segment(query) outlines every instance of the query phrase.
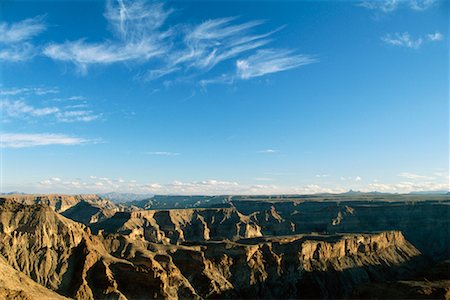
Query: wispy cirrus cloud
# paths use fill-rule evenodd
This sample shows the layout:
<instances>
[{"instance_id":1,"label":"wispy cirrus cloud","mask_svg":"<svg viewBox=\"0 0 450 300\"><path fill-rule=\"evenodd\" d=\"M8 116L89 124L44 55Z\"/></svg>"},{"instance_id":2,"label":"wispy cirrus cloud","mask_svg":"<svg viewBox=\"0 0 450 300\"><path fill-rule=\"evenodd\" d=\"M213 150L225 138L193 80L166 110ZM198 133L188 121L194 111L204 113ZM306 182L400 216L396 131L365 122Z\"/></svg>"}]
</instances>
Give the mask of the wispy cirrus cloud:
<instances>
[{"instance_id":1,"label":"wispy cirrus cloud","mask_svg":"<svg viewBox=\"0 0 450 300\"><path fill-rule=\"evenodd\" d=\"M4 22L0 23L0 43L15 43L31 39L46 30L46 26L42 16L39 16L34 18L26 19L22 21L14 23L8 23Z\"/></svg>"},{"instance_id":2,"label":"wispy cirrus cloud","mask_svg":"<svg viewBox=\"0 0 450 300\"><path fill-rule=\"evenodd\" d=\"M56 115L56 119L61 122L71 123L74 122L90 122L98 119L102 117L102 113L96 113L91 110L69 110L67 111L59 111Z\"/></svg>"},{"instance_id":3,"label":"wispy cirrus cloud","mask_svg":"<svg viewBox=\"0 0 450 300\"><path fill-rule=\"evenodd\" d=\"M81 110L77 109L73 110L73 108L66 109L53 106L43 107L36 107L29 104L22 100L14 100L2 99L0 102L0 108L3 114L3 118L6 120L7 117L14 118L41 117L53 116L56 121L63 122L89 122L97 119L101 117L101 114L96 114L90 110Z\"/></svg>"},{"instance_id":4,"label":"wispy cirrus cloud","mask_svg":"<svg viewBox=\"0 0 450 300\"><path fill-rule=\"evenodd\" d=\"M267 74L279 72L295 68L312 63L318 62L318 59L308 55L296 54L290 50L267 49L257 51L257 53L246 58L236 61L237 75L239 79L247 79L262 76Z\"/></svg>"},{"instance_id":5,"label":"wispy cirrus cloud","mask_svg":"<svg viewBox=\"0 0 450 300\"><path fill-rule=\"evenodd\" d=\"M280 150L270 149L265 149L261 150L258 150L257 153L270 154L278 153L279 151Z\"/></svg>"},{"instance_id":6,"label":"wispy cirrus cloud","mask_svg":"<svg viewBox=\"0 0 450 300\"><path fill-rule=\"evenodd\" d=\"M106 65L115 63L134 62L144 69L135 77L148 81L159 79L170 74L178 72L180 76L189 78L203 75L222 63L228 62L233 69L239 61L239 66L236 72L227 73L220 80L214 79L200 79L204 84L224 82L232 82L236 79L244 80L272 73L289 70L312 62L313 58L295 53L289 50L270 49L242 58L244 54L260 50L273 41L273 35L284 27L282 26L270 31L261 32L261 27L266 21L259 20L243 21L237 17L226 17L207 20L197 24L171 23L166 22L173 10L163 3L153 2L148 2L144 0L132 1L119 0L107 2L104 15L113 36L104 42L96 43L88 42L86 38L60 43L51 43L45 47L43 54L55 60L73 63L81 73L86 74L90 65ZM249 68L245 68L245 62L251 64Z\"/></svg>"},{"instance_id":7,"label":"wispy cirrus cloud","mask_svg":"<svg viewBox=\"0 0 450 300\"><path fill-rule=\"evenodd\" d=\"M88 43L84 38L74 41L70 41L60 44L52 43L45 48L43 54L55 60L74 63L82 73L86 73L89 65L105 65L119 62L136 61L144 62L156 56L162 55L167 50L166 39L170 36L170 32L161 30L161 27L172 10L165 9L163 4L159 3L149 3L145 1L121 1L108 1L104 15L113 34L114 38L102 43Z\"/></svg>"},{"instance_id":8,"label":"wispy cirrus cloud","mask_svg":"<svg viewBox=\"0 0 450 300\"><path fill-rule=\"evenodd\" d=\"M407 32L402 33L388 34L382 37L381 40L385 43L393 46L410 48L411 49L418 49L426 42L435 42L443 40L444 36L439 32L437 32L414 38Z\"/></svg>"},{"instance_id":9,"label":"wispy cirrus cloud","mask_svg":"<svg viewBox=\"0 0 450 300\"><path fill-rule=\"evenodd\" d=\"M429 176L427 176L414 173L408 172L403 172L397 175L400 177L402 177L407 179L416 180L433 180L437 177Z\"/></svg>"},{"instance_id":10,"label":"wispy cirrus cloud","mask_svg":"<svg viewBox=\"0 0 450 300\"><path fill-rule=\"evenodd\" d=\"M156 47L149 41L140 41L136 43L118 44L110 42L93 44L95 43L88 43L82 40L72 42L68 42L61 44L51 44L44 49L44 55L56 60L74 63L78 68L81 73L85 74L89 65L96 65L94 64L105 65L120 62L139 60L145 61L155 56L163 53L162 50Z\"/></svg>"},{"instance_id":11,"label":"wispy cirrus cloud","mask_svg":"<svg viewBox=\"0 0 450 300\"><path fill-rule=\"evenodd\" d=\"M415 38L417 39L412 38L408 32L407 32L402 33L388 34L380 39L387 44L400 47L404 47L413 49L417 49L421 46L423 42L423 38Z\"/></svg>"},{"instance_id":12,"label":"wispy cirrus cloud","mask_svg":"<svg viewBox=\"0 0 450 300\"><path fill-rule=\"evenodd\" d=\"M149 152L145 152L145 154L149 155L166 156L177 156L181 155L180 153L176 152L160 151L153 151Z\"/></svg>"},{"instance_id":13,"label":"wispy cirrus cloud","mask_svg":"<svg viewBox=\"0 0 450 300\"><path fill-rule=\"evenodd\" d=\"M247 80L253 78L262 76L273 73L285 71L306 65L319 62L319 60L315 56L299 54L291 50L281 49L260 49L254 54L248 57L236 60L234 73L226 73L214 78L200 80L199 83L203 88L213 84L232 84L239 80Z\"/></svg>"},{"instance_id":14,"label":"wispy cirrus cloud","mask_svg":"<svg viewBox=\"0 0 450 300\"><path fill-rule=\"evenodd\" d=\"M0 146L3 148L21 148L41 146L56 145L78 145L90 143L96 142L95 141L83 138L75 137L70 136L62 134L40 133L36 134L34 133L30 134L18 133L0 133Z\"/></svg>"},{"instance_id":15,"label":"wispy cirrus cloud","mask_svg":"<svg viewBox=\"0 0 450 300\"><path fill-rule=\"evenodd\" d=\"M47 27L42 16L36 16L38 17L23 20L15 23L0 22L0 61L18 62L27 60L37 54L37 50L30 40L41 33L46 30Z\"/></svg>"},{"instance_id":16,"label":"wispy cirrus cloud","mask_svg":"<svg viewBox=\"0 0 450 300\"><path fill-rule=\"evenodd\" d=\"M1 88L0 91L0 95L3 96L27 95L35 95L40 96L50 94L55 94L59 93L59 89L55 87L25 87L14 87L10 88Z\"/></svg>"},{"instance_id":17,"label":"wispy cirrus cloud","mask_svg":"<svg viewBox=\"0 0 450 300\"><path fill-rule=\"evenodd\" d=\"M159 70L151 70L147 75L147 79L155 79L179 70L194 69L205 71L209 71L221 62L231 59L241 54L261 47L269 43L271 40L270 36L283 28L281 27L269 32L258 34L254 32L264 22L260 20L245 22L239 22L239 18L234 17L207 20L197 25L184 25L183 34L180 45L167 56L166 65Z\"/></svg>"},{"instance_id":18,"label":"wispy cirrus cloud","mask_svg":"<svg viewBox=\"0 0 450 300\"><path fill-rule=\"evenodd\" d=\"M0 61L15 62L20 62L25 61L33 57L36 53L35 48L31 43L26 42L19 44L15 44L0 48Z\"/></svg>"},{"instance_id":19,"label":"wispy cirrus cloud","mask_svg":"<svg viewBox=\"0 0 450 300\"><path fill-rule=\"evenodd\" d=\"M8 119L24 119L42 117L53 117L52 121L63 122L89 122L103 117L101 113L96 113L88 108L88 104L84 101L83 103L78 102L74 105L62 105L64 101L77 101L87 99L81 96L60 97L51 99L52 105L35 105L30 103L48 103L47 99L48 95L60 94L60 89L56 87L48 87L40 86L38 87L22 87L0 88L0 109L2 113L3 121L11 121Z\"/></svg>"},{"instance_id":20,"label":"wispy cirrus cloud","mask_svg":"<svg viewBox=\"0 0 450 300\"><path fill-rule=\"evenodd\" d=\"M4 115L11 117L31 116L36 117L45 116L58 113L59 109L56 107L48 107L38 108L31 106L20 100L13 101L9 100L0 100L0 108Z\"/></svg>"},{"instance_id":21,"label":"wispy cirrus cloud","mask_svg":"<svg viewBox=\"0 0 450 300\"><path fill-rule=\"evenodd\" d=\"M399 9L408 9L416 11L423 11L428 9L434 6L438 1L436 0L372 0L370 1L363 1L357 4L358 6L363 7L367 9L383 13L390 13L395 11Z\"/></svg>"}]
</instances>

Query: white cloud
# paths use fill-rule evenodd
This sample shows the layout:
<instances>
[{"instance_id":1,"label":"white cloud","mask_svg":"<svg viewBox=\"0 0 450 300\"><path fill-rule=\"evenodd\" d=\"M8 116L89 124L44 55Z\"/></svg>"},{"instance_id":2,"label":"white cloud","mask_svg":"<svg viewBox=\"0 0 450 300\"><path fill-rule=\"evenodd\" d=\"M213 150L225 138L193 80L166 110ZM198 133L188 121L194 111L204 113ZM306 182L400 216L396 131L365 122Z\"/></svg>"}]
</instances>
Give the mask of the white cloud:
<instances>
[{"instance_id":1,"label":"white cloud","mask_svg":"<svg viewBox=\"0 0 450 300\"><path fill-rule=\"evenodd\" d=\"M16 118L37 117L54 116L55 120L62 122L89 122L98 119L101 115L89 110L64 110L60 108L52 106L53 107L35 107L28 104L22 100L0 100L0 108L4 115L8 117Z\"/></svg>"},{"instance_id":2,"label":"white cloud","mask_svg":"<svg viewBox=\"0 0 450 300\"><path fill-rule=\"evenodd\" d=\"M424 42L435 42L443 40L444 36L439 32L428 34L422 37L413 38L407 31L402 33L388 34L382 37L381 40L387 44L400 47L404 47L412 49L417 49L421 47Z\"/></svg>"},{"instance_id":3,"label":"white cloud","mask_svg":"<svg viewBox=\"0 0 450 300\"><path fill-rule=\"evenodd\" d=\"M306 55L296 54L289 50L272 49L258 50L255 54L250 56L245 59L236 60L237 77L241 79L249 79L255 77L262 76L266 74L274 73L291 69L296 68L300 66L318 62L316 58Z\"/></svg>"},{"instance_id":4,"label":"white cloud","mask_svg":"<svg viewBox=\"0 0 450 300\"><path fill-rule=\"evenodd\" d=\"M254 178L254 180L259 181L273 181L273 178L263 177L256 177L258 178Z\"/></svg>"},{"instance_id":5,"label":"white cloud","mask_svg":"<svg viewBox=\"0 0 450 300\"><path fill-rule=\"evenodd\" d=\"M151 152L146 152L145 154L151 155L168 156L178 156L181 154L179 153L174 152L160 151L155 151Z\"/></svg>"},{"instance_id":6,"label":"white cloud","mask_svg":"<svg viewBox=\"0 0 450 300\"><path fill-rule=\"evenodd\" d=\"M103 115L99 114L95 114L93 111L89 110L74 110L70 111L58 112L56 115L57 120L61 122L65 122L69 123L74 122L90 122L98 119Z\"/></svg>"},{"instance_id":7,"label":"white cloud","mask_svg":"<svg viewBox=\"0 0 450 300\"><path fill-rule=\"evenodd\" d=\"M253 34L250 32L263 23L262 21L252 21L240 23L236 23L237 17L211 19L194 26L186 26L183 39L183 45L180 46L181 50L174 51L169 57L169 67L159 71L164 75L179 69L174 66L183 65L185 69L193 68L208 71L221 62L230 59L248 51L259 48L270 42L269 37L281 28L262 34Z\"/></svg>"},{"instance_id":8,"label":"white cloud","mask_svg":"<svg viewBox=\"0 0 450 300\"><path fill-rule=\"evenodd\" d=\"M86 100L86 97L82 96L70 96L72 97L68 97L67 100L76 101L82 100Z\"/></svg>"},{"instance_id":9,"label":"white cloud","mask_svg":"<svg viewBox=\"0 0 450 300\"><path fill-rule=\"evenodd\" d=\"M154 194L173 194L196 195L211 195L238 194L242 195L259 194L303 194L326 193L342 193L347 191L351 188L363 192L372 192L374 191L396 193L407 193L417 191L443 191L449 189L448 179L442 182L436 181L432 181L396 182L392 183L374 182L366 184L358 183L357 187L352 187L352 183L344 185L332 185L326 186L315 184L309 184L297 186L283 186L272 184L245 184L230 180L223 180L213 179L197 181L183 181L177 180L167 183L161 183L155 182L145 183L134 180L128 180L121 178L110 178L99 176L91 176L86 179L64 179L57 177L46 179L39 182L34 188L44 192L50 192L93 193L108 192L112 191L119 192L145 193ZM359 177L351 177L352 182Z\"/></svg>"},{"instance_id":10,"label":"white cloud","mask_svg":"<svg viewBox=\"0 0 450 300\"><path fill-rule=\"evenodd\" d=\"M94 193L116 191L123 192L164 194L221 194L232 191L236 192L241 190L242 188L237 182L211 179L212 180L196 181L189 182L175 181L166 184L154 183L138 183L134 180L113 179L91 176L88 180L62 180L58 181L51 178L38 182L38 188L43 188L47 191L68 191L77 193L84 192L92 192Z\"/></svg>"},{"instance_id":11,"label":"white cloud","mask_svg":"<svg viewBox=\"0 0 450 300\"><path fill-rule=\"evenodd\" d=\"M41 96L49 94L55 94L59 93L59 89L55 87L28 87L22 88L14 87L12 88L4 88L0 89L0 95L5 96L26 95L34 95Z\"/></svg>"},{"instance_id":12,"label":"white cloud","mask_svg":"<svg viewBox=\"0 0 450 300\"><path fill-rule=\"evenodd\" d=\"M379 1L363 1L357 5L371 10L378 10L387 13L394 11L398 8L400 1L398 0L383 0Z\"/></svg>"},{"instance_id":13,"label":"white cloud","mask_svg":"<svg viewBox=\"0 0 450 300\"><path fill-rule=\"evenodd\" d=\"M410 0L409 2L408 0L409 6L410 8L417 11L422 11L432 7L433 6L437 3L437 0Z\"/></svg>"},{"instance_id":14,"label":"white cloud","mask_svg":"<svg viewBox=\"0 0 450 300\"><path fill-rule=\"evenodd\" d=\"M43 17L38 16L34 18L28 19L14 23L0 22L0 61L18 62L27 60L31 58L36 54L36 50L33 44L28 41L46 30L46 26L43 21Z\"/></svg>"},{"instance_id":15,"label":"white cloud","mask_svg":"<svg viewBox=\"0 0 450 300\"><path fill-rule=\"evenodd\" d=\"M423 42L423 38L415 38L417 39L412 38L408 32L407 32L402 33L388 34L386 36L382 37L382 41L386 43L394 46L405 47L413 49L417 49L421 46Z\"/></svg>"},{"instance_id":16,"label":"white cloud","mask_svg":"<svg viewBox=\"0 0 450 300\"><path fill-rule=\"evenodd\" d=\"M259 20L241 21L236 17L210 19L196 25L188 24L179 24L167 25L166 21L173 11L161 3L149 2L143 0L131 1L120 0L116 1L108 1L104 15L113 34L113 38L108 39L104 42L92 43L85 38L63 43L52 43L46 46L43 53L54 60L72 63L76 65L81 73L85 75L90 65L106 65L115 63L132 62L144 65L151 61L153 68L142 72L135 77L145 80L155 80L178 71L185 77L201 75L209 71L220 63L234 59L238 60L237 74L227 74L220 80L199 80L204 84L234 81L234 77L241 79L248 79L266 74L288 70L310 63L317 60L305 55L295 54L291 51L268 49L242 60L238 58L245 53L260 49L272 41L272 37L277 31L282 30L283 26L271 31L256 33L264 22ZM249 68L245 68L246 64L251 64Z\"/></svg>"},{"instance_id":17,"label":"white cloud","mask_svg":"<svg viewBox=\"0 0 450 300\"><path fill-rule=\"evenodd\" d=\"M46 30L46 26L43 21L43 17L39 16L37 17L28 19L15 23L11 23L9 24L5 22L0 23L0 43L16 43L31 39Z\"/></svg>"},{"instance_id":18,"label":"white cloud","mask_svg":"<svg viewBox=\"0 0 450 300\"><path fill-rule=\"evenodd\" d=\"M269 154L277 153L280 151L273 149L266 149L257 151L258 153L262 153Z\"/></svg>"},{"instance_id":19,"label":"white cloud","mask_svg":"<svg viewBox=\"0 0 450 300\"><path fill-rule=\"evenodd\" d=\"M450 187L449 188L449 183L427 182L402 182L398 183L392 183L388 184L378 183L372 183L360 191L367 191L365 192L374 191L384 192L399 193L406 193L424 191L449 191Z\"/></svg>"},{"instance_id":20,"label":"white cloud","mask_svg":"<svg viewBox=\"0 0 450 300\"><path fill-rule=\"evenodd\" d=\"M0 61L19 62L25 61L30 59L31 58L36 54L35 49L33 45L27 42L23 42L25 43L9 45L6 47L1 47L0 50Z\"/></svg>"},{"instance_id":21,"label":"white cloud","mask_svg":"<svg viewBox=\"0 0 450 300\"><path fill-rule=\"evenodd\" d=\"M130 61L147 61L156 56L161 55L166 52L167 46L165 40L170 36L170 32L160 30L166 19L170 14L172 10L166 10L163 4L159 3L149 3L139 0L137 1L108 1L106 7L105 16L112 31L116 38L102 43L89 43L82 39L75 41L70 41L60 44L53 43L47 46L44 50L43 54L55 60L70 62L76 64L81 72L85 73L89 65L98 64L107 64Z\"/></svg>"},{"instance_id":22,"label":"white cloud","mask_svg":"<svg viewBox=\"0 0 450 300\"><path fill-rule=\"evenodd\" d=\"M123 192L159 194L198 195L213 195L236 194L246 195L253 194L280 194L284 193L295 194L307 194L323 192L332 193L343 192L347 190L340 188L328 188L317 185L311 184L300 187L284 187L271 184L243 184L233 181L212 179L199 181L190 181L188 182L176 180L169 183L139 183L135 180L111 179L95 176L91 176L86 180L82 180L78 179L74 180L63 180L57 181L50 178L38 182L36 188L44 192L52 192L89 193L112 192L110 191Z\"/></svg>"},{"instance_id":23,"label":"white cloud","mask_svg":"<svg viewBox=\"0 0 450 300\"><path fill-rule=\"evenodd\" d=\"M44 55L56 60L75 63L81 73L86 73L88 65L97 64L108 64L133 60L140 60L145 61L155 56L163 53L162 49L156 47L150 40L144 41L131 42L124 44L105 43L91 44L87 43L83 40L80 40L72 42L68 42L61 44L51 44L44 49Z\"/></svg>"},{"instance_id":24,"label":"white cloud","mask_svg":"<svg viewBox=\"0 0 450 300\"><path fill-rule=\"evenodd\" d=\"M108 21L114 33L120 38L124 40L142 40L148 38L150 33L157 30L161 27L172 12L172 9L166 9L163 3L149 3L142 0L133 1L122 0L116 1L108 0L106 6L105 17Z\"/></svg>"},{"instance_id":25,"label":"white cloud","mask_svg":"<svg viewBox=\"0 0 450 300\"><path fill-rule=\"evenodd\" d=\"M436 178L434 177L426 176L413 173L407 172L403 172L397 175L400 177L402 177L407 179L418 180L432 180Z\"/></svg>"},{"instance_id":26,"label":"white cloud","mask_svg":"<svg viewBox=\"0 0 450 300\"><path fill-rule=\"evenodd\" d=\"M2 148L20 148L40 146L53 145L78 145L93 142L87 139L69 136L61 134L53 134L47 133L33 134L11 133L1 133L0 135Z\"/></svg>"},{"instance_id":27,"label":"white cloud","mask_svg":"<svg viewBox=\"0 0 450 300\"><path fill-rule=\"evenodd\" d=\"M16 117L26 115L37 117L50 115L59 112L59 109L55 107L50 107L38 108L31 106L20 100L13 101L7 100L0 100L0 108L5 115L12 117Z\"/></svg>"},{"instance_id":28,"label":"white cloud","mask_svg":"<svg viewBox=\"0 0 450 300\"><path fill-rule=\"evenodd\" d=\"M85 103L80 104L70 105L63 106L67 109L73 109L86 108L89 106Z\"/></svg>"},{"instance_id":29,"label":"white cloud","mask_svg":"<svg viewBox=\"0 0 450 300\"><path fill-rule=\"evenodd\" d=\"M36 95L40 96L50 94L55 94L59 93L59 89L58 88L50 87L51 88L45 87L37 87L30 89L30 92L34 93Z\"/></svg>"},{"instance_id":30,"label":"white cloud","mask_svg":"<svg viewBox=\"0 0 450 300\"><path fill-rule=\"evenodd\" d=\"M351 181L358 182L362 181L362 177L358 176L352 177L351 176L347 177L341 176L340 179L342 181Z\"/></svg>"},{"instance_id":31,"label":"white cloud","mask_svg":"<svg viewBox=\"0 0 450 300\"><path fill-rule=\"evenodd\" d=\"M399 9L408 9L416 11L423 11L429 9L437 3L437 0L371 0L369 1L364 1L358 4L358 6L383 13L391 13Z\"/></svg>"},{"instance_id":32,"label":"white cloud","mask_svg":"<svg viewBox=\"0 0 450 300\"><path fill-rule=\"evenodd\" d=\"M177 71L181 70L181 67L173 66L166 66L161 69L157 69L148 71L142 78L145 80L150 80L148 81L154 80L160 78Z\"/></svg>"},{"instance_id":33,"label":"white cloud","mask_svg":"<svg viewBox=\"0 0 450 300\"><path fill-rule=\"evenodd\" d=\"M426 36L429 41L439 41L443 40L444 36L439 32L434 32L436 33L428 34Z\"/></svg>"},{"instance_id":34,"label":"white cloud","mask_svg":"<svg viewBox=\"0 0 450 300\"><path fill-rule=\"evenodd\" d=\"M323 178L328 177L330 176L327 174L316 174L315 177L319 178Z\"/></svg>"}]
</instances>

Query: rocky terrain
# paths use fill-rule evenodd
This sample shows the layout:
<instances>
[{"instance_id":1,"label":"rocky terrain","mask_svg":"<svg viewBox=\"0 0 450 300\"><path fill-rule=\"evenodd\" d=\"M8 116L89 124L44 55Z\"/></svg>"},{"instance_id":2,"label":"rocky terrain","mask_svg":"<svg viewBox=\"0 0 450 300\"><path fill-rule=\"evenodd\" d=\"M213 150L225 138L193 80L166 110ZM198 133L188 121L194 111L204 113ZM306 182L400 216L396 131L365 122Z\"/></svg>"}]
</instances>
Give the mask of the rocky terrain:
<instances>
[{"instance_id":1,"label":"rocky terrain","mask_svg":"<svg viewBox=\"0 0 450 300\"><path fill-rule=\"evenodd\" d=\"M26 195L20 194L16 195L12 194L5 197L16 202L29 205L34 204L45 204L57 212L71 219L85 224L93 223L112 216L121 209L108 200L97 195L61 195L57 194L43 195Z\"/></svg>"},{"instance_id":2,"label":"rocky terrain","mask_svg":"<svg viewBox=\"0 0 450 300\"><path fill-rule=\"evenodd\" d=\"M395 197L379 199L379 195L361 196L361 200L337 196L330 199L291 198L231 197L199 198L205 206L173 209L174 203L184 203L178 198L168 200L167 208L151 209L148 203L140 206L114 204L106 199L93 195L68 196L64 195L7 195L0 199L0 298L35 299L60 299L64 297L80 299L132 299L277 298L415 298L450 299L449 248L449 196L413 196L409 202Z\"/></svg>"}]
</instances>

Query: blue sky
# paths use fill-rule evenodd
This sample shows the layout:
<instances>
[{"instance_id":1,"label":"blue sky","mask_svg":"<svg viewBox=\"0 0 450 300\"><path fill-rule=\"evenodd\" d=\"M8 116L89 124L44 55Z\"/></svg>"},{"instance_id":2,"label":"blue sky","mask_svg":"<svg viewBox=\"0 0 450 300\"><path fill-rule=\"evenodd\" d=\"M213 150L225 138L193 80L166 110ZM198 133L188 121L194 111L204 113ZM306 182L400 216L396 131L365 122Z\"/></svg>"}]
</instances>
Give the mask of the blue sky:
<instances>
[{"instance_id":1,"label":"blue sky","mask_svg":"<svg viewBox=\"0 0 450 300\"><path fill-rule=\"evenodd\" d=\"M449 38L449 3L445 1L420 0L356 1L178 1L156 2L140 1L1 1L0 31L2 191L85 193L110 191L165 194L253 194L342 192L348 190L399 192L449 189Z\"/></svg>"}]
</instances>

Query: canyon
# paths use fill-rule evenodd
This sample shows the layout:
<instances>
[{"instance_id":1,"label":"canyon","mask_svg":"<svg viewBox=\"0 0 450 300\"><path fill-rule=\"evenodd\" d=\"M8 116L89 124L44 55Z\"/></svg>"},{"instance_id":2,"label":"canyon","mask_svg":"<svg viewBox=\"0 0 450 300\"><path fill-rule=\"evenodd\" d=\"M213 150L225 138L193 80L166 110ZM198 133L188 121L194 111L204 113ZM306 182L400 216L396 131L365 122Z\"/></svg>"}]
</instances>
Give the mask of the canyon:
<instances>
[{"instance_id":1,"label":"canyon","mask_svg":"<svg viewBox=\"0 0 450 300\"><path fill-rule=\"evenodd\" d=\"M297 196L155 196L147 199L117 204L97 195L17 195L0 196L0 298L31 299L47 298L52 299L74 298L79 299L166 299L247 298L251 299L372 298L435 298L450 299L449 248L450 197L446 195L424 195L352 194Z\"/></svg>"}]
</instances>

